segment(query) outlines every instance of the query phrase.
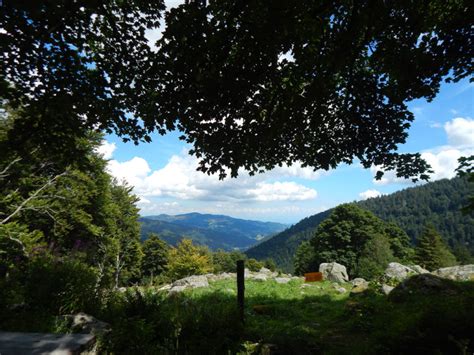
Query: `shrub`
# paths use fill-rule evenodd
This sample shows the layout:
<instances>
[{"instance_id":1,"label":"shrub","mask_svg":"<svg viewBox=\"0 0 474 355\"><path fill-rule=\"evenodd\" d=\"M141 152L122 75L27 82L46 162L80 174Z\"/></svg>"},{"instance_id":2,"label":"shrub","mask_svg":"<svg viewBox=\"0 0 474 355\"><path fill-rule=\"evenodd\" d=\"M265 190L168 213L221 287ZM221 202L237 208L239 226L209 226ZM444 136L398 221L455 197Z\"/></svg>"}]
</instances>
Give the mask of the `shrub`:
<instances>
[{"instance_id":1,"label":"shrub","mask_svg":"<svg viewBox=\"0 0 474 355\"><path fill-rule=\"evenodd\" d=\"M193 245L192 240L188 239L183 239L176 248L172 248L169 253L168 275L173 279L178 279L192 275L204 274L212 271L212 265L208 250L206 248Z\"/></svg>"},{"instance_id":2,"label":"shrub","mask_svg":"<svg viewBox=\"0 0 474 355\"><path fill-rule=\"evenodd\" d=\"M32 259L29 263L24 278L24 292L25 302L35 309L52 312L56 314L74 313L80 311L86 311L95 308L96 302L95 288L97 279L95 270L86 264L76 259L66 258L59 258L46 254Z\"/></svg>"}]
</instances>

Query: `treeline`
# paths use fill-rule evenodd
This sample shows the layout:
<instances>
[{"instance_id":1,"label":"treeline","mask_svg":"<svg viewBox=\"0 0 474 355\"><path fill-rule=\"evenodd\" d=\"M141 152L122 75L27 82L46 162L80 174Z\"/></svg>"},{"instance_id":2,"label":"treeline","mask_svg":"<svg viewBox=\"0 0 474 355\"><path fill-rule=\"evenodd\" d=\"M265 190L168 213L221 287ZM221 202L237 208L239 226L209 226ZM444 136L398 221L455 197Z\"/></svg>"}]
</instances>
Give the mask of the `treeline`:
<instances>
[{"instance_id":1,"label":"treeline","mask_svg":"<svg viewBox=\"0 0 474 355\"><path fill-rule=\"evenodd\" d=\"M355 204L371 212L382 220L396 223L408 236L413 247L420 237L426 225L432 225L455 253L474 255L474 219L471 214L462 211L467 204L472 193L472 184L469 180L469 176L446 179L407 189L377 198L356 202ZM294 254L299 245L313 237L320 223L332 213L333 209L306 218L274 237L246 251L247 256L258 259L262 259L272 256L279 267L287 271L293 271Z\"/></svg>"},{"instance_id":2,"label":"treeline","mask_svg":"<svg viewBox=\"0 0 474 355\"><path fill-rule=\"evenodd\" d=\"M259 262L240 253L219 251L211 253L207 248L193 245L190 240L183 239L176 248L169 246L154 235L142 244L140 238L139 210L136 205L138 198L131 193L131 187L117 182L106 171L106 160L96 152L103 138L98 134L86 131L69 135L62 131L69 145L74 145L75 155L67 155L45 142L26 140L19 141L11 128L14 121L20 125L23 119L21 111L4 111L0 120L0 243L0 313L14 304L26 304L48 314L57 314L87 309L93 306L109 289L136 284L168 281L194 274L213 272L234 271L236 259L247 259L247 266L254 271L264 266L275 270L275 265L271 261Z\"/></svg>"},{"instance_id":3,"label":"treeline","mask_svg":"<svg viewBox=\"0 0 474 355\"><path fill-rule=\"evenodd\" d=\"M276 264L272 259L267 259L261 262L247 256L239 251L233 251L229 252L222 250L211 252L207 246L195 245L191 239L184 238L174 247L170 246L155 234L151 234L144 242L142 248L144 256L142 262L143 279L141 283L148 284L159 284L168 282L188 276L210 273L236 272L236 262L239 260L245 260L246 267L251 271L259 271L263 266L275 272Z\"/></svg>"},{"instance_id":4,"label":"treeline","mask_svg":"<svg viewBox=\"0 0 474 355\"><path fill-rule=\"evenodd\" d=\"M453 266L460 262L467 263L474 261L469 256L463 260L457 260L432 225L425 225L415 248L412 247L408 236L399 226L392 222L386 222L379 218L369 211L365 210L354 204L343 204L334 209L330 216L320 224L311 239L302 243L298 248L294 260L296 273L301 274L312 271L316 271L321 263L334 262L340 263L347 267L348 274L351 278L362 277L369 280L380 277L389 263L395 261L410 265L417 264L430 271L443 267Z\"/></svg>"},{"instance_id":5,"label":"treeline","mask_svg":"<svg viewBox=\"0 0 474 355\"><path fill-rule=\"evenodd\" d=\"M462 209L468 202L469 197L472 193L474 186L467 177L461 178L445 179L417 187L409 188L389 195L358 202L358 205L372 212L379 217L387 221L395 221L410 237L413 244L419 239L425 224L430 224L440 233L451 248L455 248L459 245L466 246L474 255L474 219L471 214L462 213Z\"/></svg>"},{"instance_id":6,"label":"treeline","mask_svg":"<svg viewBox=\"0 0 474 355\"><path fill-rule=\"evenodd\" d=\"M100 297L102 290L139 280L141 276L140 265L142 254L140 243L137 202L138 198L131 193L131 187L118 183L106 171L106 160L96 152L103 137L86 129L56 133L58 141L54 143L28 138L20 134L12 128L33 123L34 119L21 110L12 111L3 106L0 119L0 221L0 310L5 310L13 302L40 308L45 312L61 312L85 308L85 303L94 303L94 297ZM60 141L68 146L60 149ZM66 154L72 150L75 154Z\"/></svg>"}]
</instances>

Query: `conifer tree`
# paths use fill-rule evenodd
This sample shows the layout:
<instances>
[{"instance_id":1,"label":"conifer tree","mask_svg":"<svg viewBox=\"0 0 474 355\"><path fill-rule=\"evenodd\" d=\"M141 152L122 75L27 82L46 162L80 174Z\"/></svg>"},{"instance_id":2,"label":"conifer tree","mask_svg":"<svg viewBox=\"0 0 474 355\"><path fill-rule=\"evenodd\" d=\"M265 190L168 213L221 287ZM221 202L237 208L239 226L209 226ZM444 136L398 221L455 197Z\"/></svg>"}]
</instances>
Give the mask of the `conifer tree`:
<instances>
[{"instance_id":1,"label":"conifer tree","mask_svg":"<svg viewBox=\"0 0 474 355\"><path fill-rule=\"evenodd\" d=\"M456 264L456 259L433 226L427 225L419 238L418 243L415 249L415 262L427 269L431 271L443 267L451 266Z\"/></svg>"}]
</instances>

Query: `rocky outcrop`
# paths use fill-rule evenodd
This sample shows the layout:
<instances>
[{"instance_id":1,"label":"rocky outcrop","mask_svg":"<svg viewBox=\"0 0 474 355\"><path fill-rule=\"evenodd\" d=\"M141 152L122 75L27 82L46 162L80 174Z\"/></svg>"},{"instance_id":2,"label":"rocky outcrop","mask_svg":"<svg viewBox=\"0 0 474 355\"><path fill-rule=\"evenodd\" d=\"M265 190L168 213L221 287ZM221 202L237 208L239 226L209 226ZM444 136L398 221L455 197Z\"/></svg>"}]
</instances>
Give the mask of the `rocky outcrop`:
<instances>
[{"instance_id":1,"label":"rocky outcrop","mask_svg":"<svg viewBox=\"0 0 474 355\"><path fill-rule=\"evenodd\" d=\"M176 281L171 284L169 290L169 294L177 293L181 292L187 289L191 289L203 287L208 287L209 285L206 275L194 275Z\"/></svg>"},{"instance_id":2,"label":"rocky outcrop","mask_svg":"<svg viewBox=\"0 0 474 355\"><path fill-rule=\"evenodd\" d=\"M333 263L324 263L320 264L319 268L319 272L323 273L323 277L326 281L327 280L340 283L344 282L349 281L349 278L347 272L346 267L342 265L335 262L331 262Z\"/></svg>"},{"instance_id":3,"label":"rocky outcrop","mask_svg":"<svg viewBox=\"0 0 474 355\"><path fill-rule=\"evenodd\" d=\"M157 289L157 291L166 291L172 294L179 293L187 289L191 289L209 286L209 282L213 282L228 279L236 279L236 273L231 273L223 272L225 273L216 274L196 275L187 277L176 281L171 284L164 285ZM244 275L245 279L263 282L269 280L273 280L279 284L287 283L294 279L299 279L299 277L291 277L291 275L279 274L266 268L261 268L257 273L245 268Z\"/></svg>"},{"instance_id":4,"label":"rocky outcrop","mask_svg":"<svg viewBox=\"0 0 474 355\"><path fill-rule=\"evenodd\" d=\"M384 273L384 277L389 280L392 280L401 281L407 278L408 276L417 274L418 273L414 270L406 266L396 262L392 262L391 264L390 262Z\"/></svg>"},{"instance_id":5,"label":"rocky outcrop","mask_svg":"<svg viewBox=\"0 0 474 355\"><path fill-rule=\"evenodd\" d=\"M389 298L393 301L402 301L407 299L414 294L431 295L452 295L461 291L452 280L445 279L428 273L429 274L423 274L415 275L407 279L402 282L390 292Z\"/></svg>"},{"instance_id":6,"label":"rocky outcrop","mask_svg":"<svg viewBox=\"0 0 474 355\"><path fill-rule=\"evenodd\" d=\"M417 265L410 267L401 264L396 262L392 262L388 264L388 265L384 273L384 279L392 281L404 281L407 277L415 275L424 273L428 273L428 271L424 269Z\"/></svg>"},{"instance_id":7,"label":"rocky outcrop","mask_svg":"<svg viewBox=\"0 0 474 355\"><path fill-rule=\"evenodd\" d=\"M443 268L433 271L432 274L440 277L458 281L474 281L474 265L462 265L460 266L456 266Z\"/></svg>"},{"instance_id":8,"label":"rocky outcrop","mask_svg":"<svg viewBox=\"0 0 474 355\"><path fill-rule=\"evenodd\" d=\"M61 317L63 322L65 322L65 326L69 329L74 333L88 334L99 335L103 335L107 333L111 330L109 324L105 322L98 320L94 317L85 313L81 312L76 314L70 315L65 315Z\"/></svg>"},{"instance_id":9,"label":"rocky outcrop","mask_svg":"<svg viewBox=\"0 0 474 355\"><path fill-rule=\"evenodd\" d=\"M172 287L179 286L184 286L188 288L208 287L209 285L206 275L193 275L173 282Z\"/></svg>"}]
</instances>

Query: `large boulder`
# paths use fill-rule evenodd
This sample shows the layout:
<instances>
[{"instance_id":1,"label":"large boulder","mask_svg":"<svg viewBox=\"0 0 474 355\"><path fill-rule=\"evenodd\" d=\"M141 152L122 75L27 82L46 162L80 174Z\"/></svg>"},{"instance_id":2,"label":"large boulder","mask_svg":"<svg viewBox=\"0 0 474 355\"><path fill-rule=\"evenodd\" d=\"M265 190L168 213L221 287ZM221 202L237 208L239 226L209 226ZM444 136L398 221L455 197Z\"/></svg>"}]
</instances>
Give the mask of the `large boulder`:
<instances>
[{"instance_id":1,"label":"large boulder","mask_svg":"<svg viewBox=\"0 0 474 355\"><path fill-rule=\"evenodd\" d=\"M424 295L453 295L462 292L458 286L453 281L445 279L435 275L429 274L418 274L406 279L402 282L390 292L389 297L392 301L403 301L409 299L413 294Z\"/></svg>"},{"instance_id":2,"label":"large boulder","mask_svg":"<svg viewBox=\"0 0 474 355\"><path fill-rule=\"evenodd\" d=\"M333 263L324 263L320 264L319 269L319 273L320 271L323 275L324 279L336 282L344 282L349 281L349 278L347 272L346 267L342 265L335 262L331 262Z\"/></svg>"},{"instance_id":3,"label":"large boulder","mask_svg":"<svg viewBox=\"0 0 474 355\"><path fill-rule=\"evenodd\" d=\"M361 278L356 278L350 281L350 283L355 287L362 285L363 285L367 284L368 286L368 282L365 279Z\"/></svg>"},{"instance_id":4,"label":"large boulder","mask_svg":"<svg viewBox=\"0 0 474 355\"><path fill-rule=\"evenodd\" d=\"M357 278L353 280L352 279L351 283L353 286L353 288L351 290L351 295L353 295L363 293L368 290L369 286L369 284L365 279L361 278Z\"/></svg>"},{"instance_id":5,"label":"large boulder","mask_svg":"<svg viewBox=\"0 0 474 355\"><path fill-rule=\"evenodd\" d=\"M434 275L452 280L463 281L474 281L474 265L463 265L459 266L456 266L443 268L436 270L431 273Z\"/></svg>"},{"instance_id":6,"label":"large boulder","mask_svg":"<svg viewBox=\"0 0 474 355\"><path fill-rule=\"evenodd\" d=\"M429 271L418 265L414 265L410 267L412 268L410 269L412 269L419 274L424 274L429 273Z\"/></svg>"},{"instance_id":7,"label":"large boulder","mask_svg":"<svg viewBox=\"0 0 474 355\"><path fill-rule=\"evenodd\" d=\"M191 288L208 287L209 285L207 277L204 275L194 275L176 281L172 283L172 288L178 286L183 286L186 288Z\"/></svg>"},{"instance_id":8,"label":"large boulder","mask_svg":"<svg viewBox=\"0 0 474 355\"><path fill-rule=\"evenodd\" d=\"M418 272L412 268L409 267L396 262L390 262L384 273L384 275L385 279L397 281L402 281L406 279L407 277L418 274L420 273Z\"/></svg>"}]
</instances>

